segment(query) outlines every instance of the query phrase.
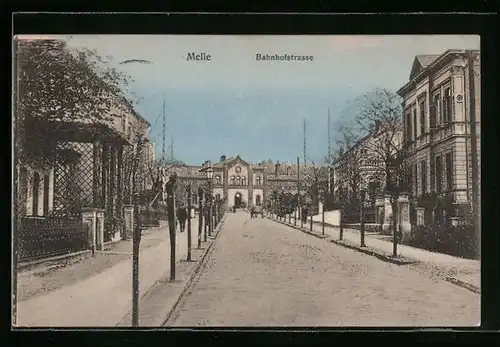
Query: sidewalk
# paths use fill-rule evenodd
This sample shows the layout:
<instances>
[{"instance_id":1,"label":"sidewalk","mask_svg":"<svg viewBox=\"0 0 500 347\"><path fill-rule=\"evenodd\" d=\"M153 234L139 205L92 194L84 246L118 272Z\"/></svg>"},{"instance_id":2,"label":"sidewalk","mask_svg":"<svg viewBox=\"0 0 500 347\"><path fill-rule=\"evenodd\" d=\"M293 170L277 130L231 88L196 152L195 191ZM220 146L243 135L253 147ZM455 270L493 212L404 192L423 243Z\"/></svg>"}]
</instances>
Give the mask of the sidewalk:
<instances>
[{"instance_id":1,"label":"sidewalk","mask_svg":"<svg viewBox=\"0 0 500 347\"><path fill-rule=\"evenodd\" d=\"M441 253L433 252L405 245L398 244L398 256L419 262L409 266L418 271L424 272L429 275L444 278L451 281L456 280L463 282L478 289L481 287L480 282L480 261L471 259L465 259ZM368 247L388 255L392 255L393 245L392 241L380 239L380 234L372 232L365 232L365 243ZM343 228L343 240L356 245L360 245L360 230ZM339 240L339 236L340 228L325 225L325 231L326 239L335 240ZM320 223L313 223L313 232L321 236L322 228ZM308 231L310 230L309 220L303 227ZM300 227L299 219L296 226ZM291 223L292 227L294 222L292 217Z\"/></svg>"},{"instance_id":2,"label":"sidewalk","mask_svg":"<svg viewBox=\"0 0 500 347\"><path fill-rule=\"evenodd\" d=\"M18 326L57 327L99 327L114 326L131 310L132 272L132 261L130 257L98 274L73 284L34 298L18 302ZM141 241L147 243L149 239L163 239L158 245L149 247L140 252L139 288L141 296L169 271L169 258L170 248L168 230L164 227L158 232L145 233ZM178 263L186 258L187 250L187 232L181 233L177 230L176 241L176 255ZM192 220L192 245L196 248L198 222L196 217Z\"/></svg>"}]
</instances>

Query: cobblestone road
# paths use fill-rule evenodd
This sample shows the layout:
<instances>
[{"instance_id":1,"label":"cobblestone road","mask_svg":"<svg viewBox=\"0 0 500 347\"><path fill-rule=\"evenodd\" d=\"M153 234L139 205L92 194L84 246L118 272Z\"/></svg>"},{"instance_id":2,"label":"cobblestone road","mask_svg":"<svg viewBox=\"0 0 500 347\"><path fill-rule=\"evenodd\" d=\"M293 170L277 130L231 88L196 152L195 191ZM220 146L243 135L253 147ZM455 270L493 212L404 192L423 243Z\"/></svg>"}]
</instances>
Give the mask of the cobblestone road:
<instances>
[{"instance_id":1,"label":"cobblestone road","mask_svg":"<svg viewBox=\"0 0 500 347\"><path fill-rule=\"evenodd\" d=\"M178 326L410 326L468 326L480 324L480 296L444 281L432 279L424 274L413 271L406 267L383 262L373 257L349 250L307 235L299 231L265 219L251 219L243 212L228 215L219 239L205 269L197 282L193 291L185 300L173 325Z\"/></svg>"}]
</instances>

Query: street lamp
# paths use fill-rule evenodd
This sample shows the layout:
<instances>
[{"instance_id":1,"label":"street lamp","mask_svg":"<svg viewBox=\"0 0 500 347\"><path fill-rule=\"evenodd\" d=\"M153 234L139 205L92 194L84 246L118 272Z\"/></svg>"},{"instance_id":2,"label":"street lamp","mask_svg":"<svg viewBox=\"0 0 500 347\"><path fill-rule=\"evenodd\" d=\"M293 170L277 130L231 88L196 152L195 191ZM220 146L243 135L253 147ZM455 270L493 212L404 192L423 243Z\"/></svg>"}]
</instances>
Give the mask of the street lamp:
<instances>
[{"instance_id":1,"label":"street lamp","mask_svg":"<svg viewBox=\"0 0 500 347\"><path fill-rule=\"evenodd\" d=\"M208 208L209 233L210 237L213 229L212 212L212 182L214 173L211 163L209 167L206 171L206 173L208 181L208 195L207 193L208 200L207 198Z\"/></svg>"}]
</instances>

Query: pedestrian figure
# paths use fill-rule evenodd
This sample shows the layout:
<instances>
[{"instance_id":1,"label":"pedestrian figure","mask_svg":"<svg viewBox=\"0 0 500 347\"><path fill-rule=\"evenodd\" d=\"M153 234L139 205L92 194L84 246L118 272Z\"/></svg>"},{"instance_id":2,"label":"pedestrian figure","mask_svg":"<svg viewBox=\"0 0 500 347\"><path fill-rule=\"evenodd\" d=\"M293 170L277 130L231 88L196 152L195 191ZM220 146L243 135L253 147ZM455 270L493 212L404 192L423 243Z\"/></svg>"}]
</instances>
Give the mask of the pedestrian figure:
<instances>
[{"instance_id":1,"label":"pedestrian figure","mask_svg":"<svg viewBox=\"0 0 500 347\"><path fill-rule=\"evenodd\" d=\"M187 218L188 217L187 212L187 210L183 203L180 203L177 212L177 218L179 222L180 228L180 232L184 232Z\"/></svg>"}]
</instances>

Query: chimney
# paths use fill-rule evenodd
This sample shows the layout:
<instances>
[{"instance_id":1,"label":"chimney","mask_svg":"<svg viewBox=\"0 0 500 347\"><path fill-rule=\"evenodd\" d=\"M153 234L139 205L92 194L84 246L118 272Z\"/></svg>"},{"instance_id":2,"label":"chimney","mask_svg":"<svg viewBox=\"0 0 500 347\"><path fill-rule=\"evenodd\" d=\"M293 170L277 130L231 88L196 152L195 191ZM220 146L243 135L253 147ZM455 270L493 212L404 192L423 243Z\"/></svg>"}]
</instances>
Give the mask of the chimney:
<instances>
[{"instance_id":1,"label":"chimney","mask_svg":"<svg viewBox=\"0 0 500 347\"><path fill-rule=\"evenodd\" d=\"M275 165L275 175L278 175L280 170L280 164L278 160Z\"/></svg>"},{"instance_id":2,"label":"chimney","mask_svg":"<svg viewBox=\"0 0 500 347\"><path fill-rule=\"evenodd\" d=\"M226 160L226 155L221 155L220 160L222 162Z\"/></svg>"}]
</instances>

